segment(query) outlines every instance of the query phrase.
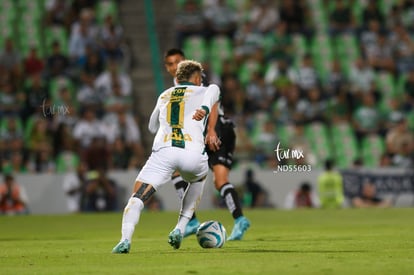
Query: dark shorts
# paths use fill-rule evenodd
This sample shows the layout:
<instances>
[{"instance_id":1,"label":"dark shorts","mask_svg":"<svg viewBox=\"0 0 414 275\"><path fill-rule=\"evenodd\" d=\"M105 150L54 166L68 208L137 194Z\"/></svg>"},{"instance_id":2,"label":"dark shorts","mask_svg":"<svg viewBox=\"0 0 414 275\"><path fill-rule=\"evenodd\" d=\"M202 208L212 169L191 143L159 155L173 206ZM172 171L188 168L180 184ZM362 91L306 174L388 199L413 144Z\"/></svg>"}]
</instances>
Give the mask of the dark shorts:
<instances>
[{"instance_id":1,"label":"dark shorts","mask_svg":"<svg viewBox=\"0 0 414 275\"><path fill-rule=\"evenodd\" d=\"M214 152L209 150L207 146L206 150L209 158L208 160L209 166L211 169L214 165L221 164L230 169L233 163L233 153L235 149L236 136L234 129L234 123L230 120L222 116L219 116L215 129L218 137L220 139L221 143L219 150Z\"/></svg>"}]
</instances>

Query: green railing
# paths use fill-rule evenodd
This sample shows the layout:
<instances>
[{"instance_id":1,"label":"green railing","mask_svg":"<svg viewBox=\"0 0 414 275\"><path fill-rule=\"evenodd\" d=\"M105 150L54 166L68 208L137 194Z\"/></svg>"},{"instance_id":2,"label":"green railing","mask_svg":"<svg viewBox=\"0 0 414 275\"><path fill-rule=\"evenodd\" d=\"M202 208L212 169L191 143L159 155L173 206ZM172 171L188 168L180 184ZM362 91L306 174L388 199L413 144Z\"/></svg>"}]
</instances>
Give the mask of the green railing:
<instances>
[{"instance_id":1,"label":"green railing","mask_svg":"<svg viewBox=\"0 0 414 275\"><path fill-rule=\"evenodd\" d=\"M150 44L152 68L154 76L156 91L157 89L157 95L161 93L164 89L163 76L162 72L163 68L161 64L160 57L160 50L155 23L154 18L155 17L153 9L152 0L144 0L145 10L145 17L147 29L148 36Z\"/></svg>"}]
</instances>

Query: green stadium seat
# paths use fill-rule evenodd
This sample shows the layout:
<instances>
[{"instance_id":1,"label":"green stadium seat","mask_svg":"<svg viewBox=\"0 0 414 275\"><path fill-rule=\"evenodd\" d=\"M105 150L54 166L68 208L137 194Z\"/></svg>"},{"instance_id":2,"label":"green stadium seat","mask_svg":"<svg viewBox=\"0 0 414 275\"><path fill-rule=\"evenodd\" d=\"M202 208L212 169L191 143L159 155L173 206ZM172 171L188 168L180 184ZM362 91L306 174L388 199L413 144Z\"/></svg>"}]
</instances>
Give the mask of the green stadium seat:
<instances>
[{"instance_id":1,"label":"green stadium seat","mask_svg":"<svg viewBox=\"0 0 414 275\"><path fill-rule=\"evenodd\" d=\"M362 153L361 155L364 165L364 166L371 167L378 167L381 156L385 150L385 143L382 137L378 135L374 135L366 137L362 140L362 144L361 149Z\"/></svg>"},{"instance_id":2,"label":"green stadium seat","mask_svg":"<svg viewBox=\"0 0 414 275\"><path fill-rule=\"evenodd\" d=\"M59 100L59 95L60 89L62 86L66 86L72 94L72 99L75 95L75 87L73 81L66 77L61 76L63 77L56 77L50 80L49 85L49 89L51 97L52 102L57 103Z\"/></svg>"},{"instance_id":3,"label":"green stadium seat","mask_svg":"<svg viewBox=\"0 0 414 275\"><path fill-rule=\"evenodd\" d=\"M248 84L247 83L252 79L250 78L254 75L252 74L259 71L262 69L261 64L254 60L247 60L239 67L238 74L240 82L243 86Z\"/></svg>"},{"instance_id":4,"label":"green stadium seat","mask_svg":"<svg viewBox=\"0 0 414 275\"><path fill-rule=\"evenodd\" d=\"M41 30L39 26L33 26L29 27L29 26L24 27L24 25L20 25L22 26L19 26L18 35L19 33L18 40L19 48L23 56L27 56L32 46L36 46L38 50L38 55L42 57L44 56L44 53L42 41L43 41L42 36Z\"/></svg>"},{"instance_id":5,"label":"green stadium seat","mask_svg":"<svg viewBox=\"0 0 414 275\"><path fill-rule=\"evenodd\" d=\"M200 62L205 62L207 59L208 50L208 46L206 40L201 36L194 35L186 38L183 43L183 49L185 53L187 58L196 60Z\"/></svg>"},{"instance_id":6,"label":"green stadium seat","mask_svg":"<svg viewBox=\"0 0 414 275\"><path fill-rule=\"evenodd\" d=\"M51 26L53 27L49 27L44 30L45 44L46 53L51 55L52 51L52 45L54 41L58 41L60 43L61 47L63 53L66 54L68 53L68 36L67 32L65 28L60 26Z\"/></svg>"},{"instance_id":7,"label":"green stadium seat","mask_svg":"<svg viewBox=\"0 0 414 275\"><path fill-rule=\"evenodd\" d=\"M413 110L408 113L406 119L407 117L408 125L409 129L414 132L414 110Z\"/></svg>"},{"instance_id":8,"label":"green stadium seat","mask_svg":"<svg viewBox=\"0 0 414 275\"><path fill-rule=\"evenodd\" d=\"M359 45L356 37L352 35L346 34L342 35L340 35L335 39L335 43L336 53L339 55L345 55L349 58L356 59L360 54L359 49Z\"/></svg>"},{"instance_id":9,"label":"green stadium seat","mask_svg":"<svg viewBox=\"0 0 414 275\"><path fill-rule=\"evenodd\" d=\"M362 19L363 11L364 10L366 6L366 2L362 0L357 0L356 2L355 0L352 6L352 13L354 17L356 24L360 25L362 23Z\"/></svg>"},{"instance_id":10,"label":"green stadium seat","mask_svg":"<svg viewBox=\"0 0 414 275\"><path fill-rule=\"evenodd\" d=\"M377 73L375 78L375 82L378 88L383 96L383 98L390 98L397 95L395 81L393 76L391 73L381 72L382 73Z\"/></svg>"},{"instance_id":11,"label":"green stadium seat","mask_svg":"<svg viewBox=\"0 0 414 275\"><path fill-rule=\"evenodd\" d=\"M176 6L180 9L182 8L187 0L175 0L176 2ZM203 4L203 0L195 0L197 1L199 5Z\"/></svg>"},{"instance_id":12,"label":"green stadium seat","mask_svg":"<svg viewBox=\"0 0 414 275\"><path fill-rule=\"evenodd\" d=\"M402 98L404 96L405 92L405 85L407 78L407 74L402 74L398 77L396 85L396 95L398 98Z\"/></svg>"},{"instance_id":13,"label":"green stadium seat","mask_svg":"<svg viewBox=\"0 0 414 275\"><path fill-rule=\"evenodd\" d=\"M208 50L208 55L210 62L210 64L212 68L215 73L219 74L221 73L223 61L227 60L232 59L233 55L233 48L232 41L226 36L216 36L211 39L210 44Z\"/></svg>"},{"instance_id":14,"label":"green stadium seat","mask_svg":"<svg viewBox=\"0 0 414 275\"><path fill-rule=\"evenodd\" d=\"M261 113L256 113L252 118L253 121L252 122L253 127L249 133L249 135L253 142L254 143L256 138L262 131L264 124L270 119L270 115L268 113L260 112Z\"/></svg>"},{"instance_id":15,"label":"green stadium seat","mask_svg":"<svg viewBox=\"0 0 414 275\"><path fill-rule=\"evenodd\" d=\"M56 172L59 173L64 173L76 171L76 169L79 163L80 163L80 159L78 155L77 154L73 152L66 151L58 154L56 158Z\"/></svg>"},{"instance_id":16,"label":"green stadium seat","mask_svg":"<svg viewBox=\"0 0 414 275\"><path fill-rule=\"evenodd\" d=\"M318 34L312 39L311 44L310 50L313 57L315 66L319 72L321 76L323 82L326 82L329 74L330 69L333 59L333 55L332 44L330 38L325 34Z\"/></svg>"},{"instance_id":17,"label":"green stadium seat","mask_svg":"<svg viewBox=\"0 0 414 275\"><path fill-rule=\"evenodd\" d=\"M307 44L306 39L303 34L293 34L292 37L292 42L294 46L295 50L295 54L298 54L302 56L306 53L307 53L309 49Z\"/></svg>"},{"instance_id":18,"label":"green stadium seat","mask_svg":"<svg viewBox=\"0 0 414 275\"><path fill-rule=\"evenodd\" d=\"M29 142L30 138L31 135L34 127L37 121L44 118L36 116L31 116L25 121L24 130L23 128L24 134L24 140L26 144Z\"/></svg>"},{"instance_id":19,"label":"green stadium seat","mask_svg":"<svg viewBox=\"0 0 414 275\"><path fill-rule=\"evenodd\" d=\"M10 22L0 22L0 26L1 24L2 26L0 29L0 49L3 49L4 43L7 38L12 38L14 42L16 39L14 27L14 22L12 21Z\"/></svg>"},{"instance_id":20,"label":"green stadium seat","mask_svg":"<svg viewBox=\"0 0 414 275\"><path fill-rule=\"evenodd\" d=\"M332 141L332 145L334 152L334 158L337 164L337 168L346 168L350 166L357 157L359 157L357 143L353 128L349 123L344 122L339 124L335 124L331 127Z\"/></svg>"},{"instance_id":21,"label":"green stadium seat","mask_svg":"<svg viewBox=\"0 0 414 275\"><path fill-rule=\"evenodd\" d=\"M378 2L380 10L381 10L383 15L386 17L389 13L393 5L396 5L403 1L397 0L379 0Z\"/></svg>"},{"instance_id":22,"label":"green stadium seat","mask_svg":"<svg viewBox=\"0 0 414 275\"><path fill-rule=\"evenodd\" d=\"M327 34L322 33L318 33L311 41L311 47L310 49L312 53L322 55L331 55L333 54L332 47L332 42L330 38Z\"/></svg>"},{"instance_id":23,"label":"green stadium seat","mask_svg":"<svg viewBox=\"0 0 414 275\"><path fill-rule=\"evenodd\" d=\"M322 165L326 159L333 157L332 151L332 147L330 141L329 133L328 129L326 125L322 123L312 123L305 126L305 134L309 141L311 146L312 152L316 157L316 162L318 167L322 167Z\"/></svg>"},{"instance_id":24,"label":"green stadium seat","mask_svg":"<svg viewBox=\"0 0 414 275\"><path fill-rule=\"evenodd\" d=\"M320 14L318 14L315 20L315 27L318 32L322 33L326 33L329 29L329 22L327 18L326 14L322 13Z\"/></svg>"},{"instance_id":25,"label":"green stadium seat","mask_svg":"<svg viewBox=\"0 0 414 275\"><path fill-rule=\"evenodd\" d=\"M10 11L10 10L15 8L15 0L4 0L0 1L0 13L6 12Z\"/></svg>"},{"instance_id":26,"label":"green stadium seat","mask_svg":"<svg viewBox=\"0 0 414 275\"><path fill-rule=\"evenodd\" d=\"M323 0L307 0L308 7L311 9L318 8L322 6Z\"/></svg>"},{"instance_id":27,"label":"green stadium seat","mask_svg":"<svg viewBox=\"0 0 414 275\"><path fill-rule=\"evenodd\" d=\"M20 117L8 118L5 117L0 120L0 132L1 132L5 131L8 127L8 123L10 119L14 119L16 122L17 130L23 132L23 122Z\"/></svg>"},{"instance_id":28,"label":"green stadium seat","mask_svg":"<svg viewBox=\"0 0 414 275\"><path fill-rule=\"evenodd\" d=\"M17 6L21 16L22 21L30 20L29 21L33 20L39 23L40 23L43 18L44 14L45 1L43 0L33 0L27 1L22 0L24 1L19 1L17 2Z\"/></svg>"},{"instance_id":29,"label":"green stadium seat","mask_svg":"<svg viewBox=\"0 0 414 275\"><path fill-rule=\"evenodd\" d=\"M17 10L12 4L8 9L6 8L0 8L0 23L5 24L3 23L8 23L13 22L16 20L17 16Z\"/></svg>"},{"instance_id":30,"label":"green stadium seat","mask_svg":"<svg viewBox=\"0 0 414 275\"><path fill-rule=\"evenodd\" d=\"M292 126L288 125L280 125L276 127L276 134L282 146L289 146L289 142L291 138L294 134L294 129Z\"/></svg>"},{"instance_id":31,"label":"green stadium seat","mask_svg":"<svg viewBox=\"0 0 414 275\"><path fill-rule=\"evenodd\" d=\"M338 58L341 65L341 67L345 74L349 77L352 66L355 61L360 55L359 47L358 42L355 36L344 34L346 35L340 35L336 37L334 42L335 54Z\"/></svg>"},{"instance_id":32,"label":"green stadium seat","mask_svg":"<svg viewBox=\"0 0 414 275\"><path fill-rule=\"evenodd\" d=\"M250 2L249 0L226 0L226 2L228 6L233 8L234 9L243 11Z\"/></svg>"},{"instance_id":33,"label":"green stadium seat","mask_svg":"<svg viewBox=\"0 0 414 275\"><path fill-rule=\"evenodd\" d=\"M112 16L115 20L119 19L117 18L118 12L118 7L115 1L111 0L102 0L97 3L95 9L96 14L96 18L99 23L102 23L107 15L112 15Z\"/></svg>"}]
</instances>

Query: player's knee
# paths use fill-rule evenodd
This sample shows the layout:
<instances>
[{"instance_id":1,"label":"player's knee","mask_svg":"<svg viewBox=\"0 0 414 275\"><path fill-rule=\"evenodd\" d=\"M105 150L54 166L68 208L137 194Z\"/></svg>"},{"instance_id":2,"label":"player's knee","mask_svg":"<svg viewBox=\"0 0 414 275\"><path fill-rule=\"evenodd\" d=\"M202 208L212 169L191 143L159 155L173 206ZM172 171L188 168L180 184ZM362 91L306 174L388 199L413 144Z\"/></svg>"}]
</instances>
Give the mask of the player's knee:
<instances>
[{"instance_id":1,"label":"player's knee","mask_svg":"<svg viewBox=\"0 0 414 275\"><path fill-rule=\"evenodd\" d=\"M145 183L142 183L140 187L138 189L134 194L133 197L139 198L142 202L146 202L152 195L156 190L150 185Z\"/></svg>"},{"instance_id":2,"label":"player's knee","mask_svg":"<svg viewBox=\"0 0 414 275\"><path fill-rule=\"evenodd\" d=\"M220 189L222 186L228 182L229 182L228 173L227 173L221 169L220 170L216 170L214 174L214 181L216 189Z\"/></svg>"},{"instance_id":3,"label":"player's knee","mask_svg":"<svg viewBox=\"0 0 414 275\"><path fill-rule=\"evenodd\" d=\"M229 181L225 179L221 179L223 180L216 180L214 181L215 187L217 190L220 190L222 186L223 186Z\"/></svg>"}]
</instances>

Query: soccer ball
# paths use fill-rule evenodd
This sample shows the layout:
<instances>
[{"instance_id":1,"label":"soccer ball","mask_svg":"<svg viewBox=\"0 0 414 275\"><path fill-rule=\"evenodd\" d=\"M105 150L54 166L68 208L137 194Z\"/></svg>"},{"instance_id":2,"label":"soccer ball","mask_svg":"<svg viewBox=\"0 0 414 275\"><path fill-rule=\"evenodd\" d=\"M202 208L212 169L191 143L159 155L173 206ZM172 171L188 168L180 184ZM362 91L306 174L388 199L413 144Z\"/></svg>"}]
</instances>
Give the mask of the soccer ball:
<instances>
[{"instance_id":1,"label":"soccer ball","mask_svg":"<svg viewBox=\"0 0 414 275\"><path fill-rule=\"evenodd\" d=\"M224 244L226 240L226 231L224 227L220 222L212 220L202 223L198 228L196 234L197 240L200 246L204 248L221 248Z\"/></svg>"}]
</instances>

